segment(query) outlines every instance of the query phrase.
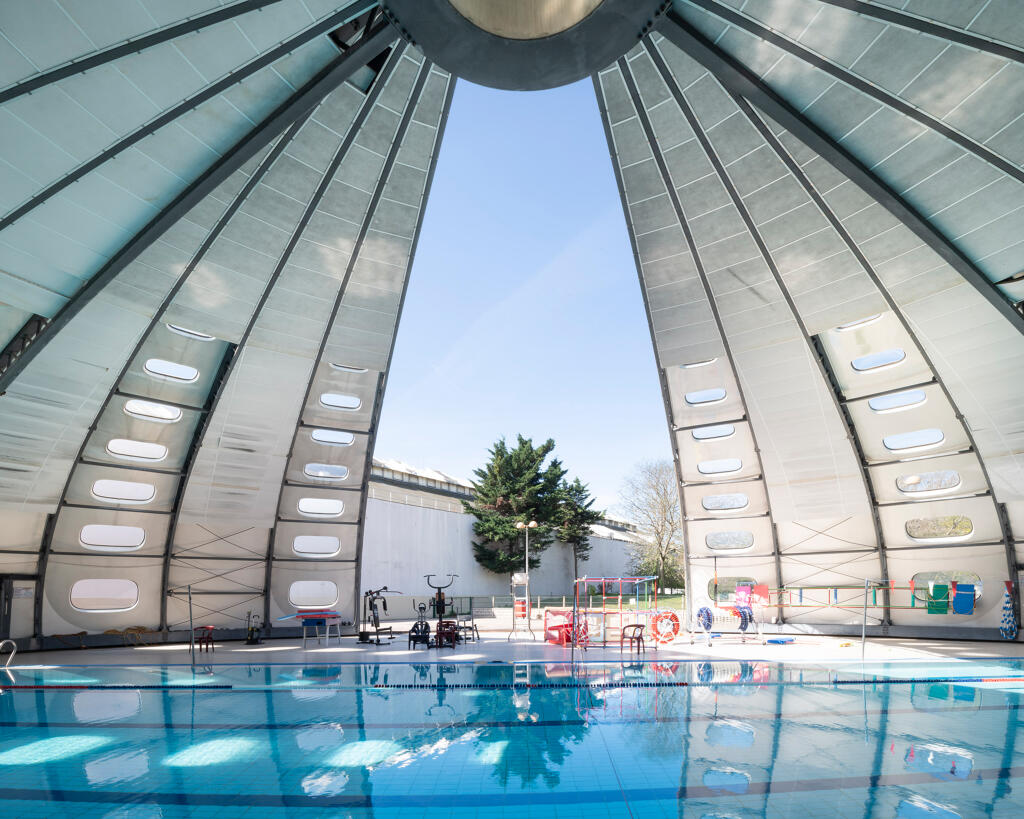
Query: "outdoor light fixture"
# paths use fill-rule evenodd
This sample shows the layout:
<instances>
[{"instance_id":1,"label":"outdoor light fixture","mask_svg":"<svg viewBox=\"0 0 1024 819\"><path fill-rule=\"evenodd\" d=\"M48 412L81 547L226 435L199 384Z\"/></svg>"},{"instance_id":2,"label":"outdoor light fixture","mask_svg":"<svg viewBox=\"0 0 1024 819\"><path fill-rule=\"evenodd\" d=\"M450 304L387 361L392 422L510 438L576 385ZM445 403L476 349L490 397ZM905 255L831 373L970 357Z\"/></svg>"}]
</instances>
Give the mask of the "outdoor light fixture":
<instances>
[{"instance_id":1,"label":"outdoor light fixture","mask_svg":"<svg viewBox=\"0 0 1024 819\"><path fill-rule=\"evenodd\" d=\"M527 584L528 587L529 563L529 530L537 527L538 525L536 521L532 520L528 523L519 520L515 525L517 529L526 529L525 569Z\"/></svg>"},{"instance_id":2,"label":"outdoor light fixture","mask_svg":"<svg viewBox=\"0 0 1024 819\"><path fill-rule=\"evenodd\" d=\"M526 523L522 521L517 521L515 525L518 530L525 529L525 536L526 540L525 547L525 575L526 597L526 608L527 622L529 622L529 530L537 528L538 524L534 519Z\"/></svg>"}]
</instances>

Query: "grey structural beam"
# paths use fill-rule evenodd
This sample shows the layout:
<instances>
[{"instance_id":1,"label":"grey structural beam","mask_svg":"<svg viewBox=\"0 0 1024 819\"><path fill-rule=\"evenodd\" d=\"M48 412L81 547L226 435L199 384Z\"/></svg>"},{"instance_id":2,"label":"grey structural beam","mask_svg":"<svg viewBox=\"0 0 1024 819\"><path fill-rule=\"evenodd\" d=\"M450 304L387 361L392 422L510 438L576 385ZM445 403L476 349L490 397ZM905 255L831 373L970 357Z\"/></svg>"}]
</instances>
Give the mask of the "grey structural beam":
<instances>
[{"instance_id":1,"label":"grey structural beam","mask_svg":"<svg viewBox=\"0 0 1024 819\"><path fill-rule=\"evenodd\" d=\"M1024 63L1024 53L1021 49L968 32L963 29L942 24L902 12L890 7L884 7L860 0L817 0L821 2L924 34L939 38L1016 62Z\"/></svg>"},{"instance_id":2,"label":"grey structural beam","mask_svg":"<svg viewBox=\"0 0 1024 819\"><path fill-rule=\"evenodd\" d=\"M353 245L346 269L322 335L301 402L286 463L291 459L304 411L315 381L318 367L323 357L334 323L341 308L346 291L370 226L382 197L432 65L430 61L424 58L372 194ZM368 439L365 465L360 488L360 505L357 521L357 548L354 562L356 566L352 619L353 624L359 624L359 570L360 546L364 524L365 501L372 458L372 440ZM272 578L276 532L285 479L283 474L275 506L275 526L270 535L265 560L265 594L264 623L269 622L269 600ZM380 373L374 395L374 418L382 398L384 373ZM395 62L405 51L397 48L392 56ZM378 90L384 86L379 79Z\"/></svg>"},{"instance_id":3,"label":"grey structural beam","mask_svg":"<svg viewBox=\"0 0 1024 819\"><path fill-rule=\"evenodd\" d=\"M900 221L989 301L1018 332L1024 333L1024 317L986 275L941 232L896 192L874 174L858 159L800 113L787 101L744 65L711 43L674 11L669 11L661 20L658 31L670 41L711 72L726 89L736 96L744 97L862 189Z\"/></svg>"},{"instance_id":4,"label":"grey structural beam","mask_svg":"<svg viewBox=\"0 0 1024 819\"><path fill-rule=\"evenodd\" d=\"M686 519L685 497L682 488L683 484L680 459L673 421L669 387L662 368L657 361L657 340L655 335L649 299L644 283L639 252L630 216L622 174L615 155L614 140L601 86L599 75L595 74L592 78L607 142L613 171L624 213L624 218L638 276L639 287L643 301L652 347L655 352L656 368L663 399L663 405L673 457L677 490L679 494L681 516ZM687 606L686 618L688 631L692 623L692 596L688 591L693 588L690 575L689 540L684 537L684 559L683 564ZM684 738L684 759L689 743Z\"/></svg>"},{"instance_id":5,"label":"grey structural beam","mask_svg":"<svg viewBox=\"0 0 1024 819\"><path fill-rule=\"evenodd\" d=\"M661 178L690 252L718 332L721 338L725 354L736 381L738 395L746 417L751 418L736 362L712 288L670 172L661 150L651 121L625 58L620 58L618 65ZM775 566L777 587L782 588L781 554L777 538L777 531L771 509L771 500L767 492L767 483L764 479L764 468L752 420L749 424L753 448L757 456L762 480L765 484L765 489L772 542L772 554ZM783 608L780 594L777 609L777 623L784 623ZM689 111L677 100L685 116ZM701 135L699 125L695 125L695 134ZM668 86L670 90L675 86L674 79Z\"/></svg>"},{"instance_id":6,"label":"grey structural beam","mask_svg":"<svg viewBox=\"0 0 1024 819\"><path fill-rule=\"evenodd\" d=\"M243 0L234 4L217 8L205 14L201 14L77 58L50 69L42 71L0 91L0 104L32 92L59 81L158 45L279 2L282 0ZM376 5L375 0L368 0L364 5Z\"/></svg>"},{"instance_id":7,"label":"grey structural beam","mask_svg":"<svg viewBox=\"0 0 1024 819\"><path fill-rule=\"evenodd\" d=\"M705 10L794 56L843 83L857 90L879 103L899 112L931 130L942 135L965 150L990 164L1008 176L1024 183L1024 169L926 112L895 95L877 86L750 18L714 0L687 0L692 4Z\"/></svg>"},{"instance_id":8,"label":"grey structural beam","mask_svg":"<svg viewBox=\"0 0 1024 819\"><path fill-rule=\"evenodd\" d=\"M740 110L758 131L835 231L868 276L900 324L917 346L919 352L932 374L932 380L881 392L877 396L933 385L937 385L949 403L968 440L970 451L975 453L987 488L987 493L996 501L994 489L985 461L981 454L972 430L927 351L901 307L895 300L872 265L838 217L815 187L804 171L788 152L767 124L745 98L732 95ZM1007 561L1008 579L1014 581L1012 599L1017 622L1020 623L1021 606L1020 591L1016 573L1016 554L1007 516L1001 514L1000 521ZM846 406L850 400L842 399L843 415L849 418ZM870 400L874 395L866 395L854 400Z\"/></svg>"},{"instance_id":9,"label":"grey structural beam","mask_svg":"<svg viewBox=\"0 0 1024 819\"><path fill-rule=\"evenodd\" d=\"M371 111L388 77L405 49L395 49L361 106L305 208L265 286L222 377L221 386L226 385L271 293L342 162L348 154L357 134ZM176 500L167 534L162 572L160 628L164 633L168 632L167 615L167 605L169 597L169 579L174 540L180 518L181 503L195 463L192 458L179 486L179 495ZM214 395L204 422L194 438L194 453L200 448L207 427L217 408L224 389L218 389ZM269 594L269 589L264 589L263 594Z\"/></svg>"},{"instance_id":10,"label":"grey structural beam","mask_svg":"<svg viewBox=\"0 0 1024 819\"><path fill-rule=\"evenodd\" d=\"M21 354L29 348L49 322L48 318L37 314L33 314L0 352L0 375L2 375Z\"/></svg>"},{"instance_id":11,"label":"grey structural beam","mask_svg":"<svg viewBox=\"0 0 1024 819\"><path fill-rule=\"evenodd\" d=\"M167 596L163 592L167 585L170 557L176 527L189 478L192 473L204 438L212 418L213 411L223 394L229 377L235 364L240 359L241 341L240 345L230 345L220 363L216 377L211 385L204 407L207 411L193 432L182 467L181 476L178 481L170 513L170 518L166 535L164 553L162 563L159 629L166 633Z\"/></svg>"},{"instance_id":12,"label":"grey structural beam","mask_svg":"<svg viewBox=\"0 0 1024 819\"><path fill-rule=\"evenodd\" d=\"M685 118L710 162L772 275L798 327L802 337L832 400L835 411L844 422L849 434L853 432L850 420L835 389L836 383L813 340L775 261L754 221L720 158L659 51L647 38L643 44L676 104ZM883 532L878 515L874 494L866 470L866 462L855 437L850 442L855 451L861 479L871 510L881 574L885 587L883 598L883 624L891 625L891 606L888 587L888 570Z\"/></svg>"},{"instance_id":13,"label":"grey structural beam","mask_svg":"<svg viewBox=\"0 0 1024 819\"><path fill-rule=\"evenodd\" d=\"M63 508L74 505L67 503L66 497L73 478L79 465L85 463L83 456L87 445L111 401L122 394L118 389L133 361L177 292L181 289L188 277L253 189L301 126L301 121L296 121L263 160L208 234L158 308L113 382L84 437L64 485L54 518L54 524L46 527L40 547L37 569L38 581L37 607L35 613L34 631L37 637L42 637L41 604L49 558L54 553L52 541L56 518ZM185 472L194 454L195 442L208 422L208 404L202 408L176 403L179 408L194 411L200 408L204 415L194 434L185 462L180 470L170 473L180 475L173 508L177 508L183 489ZM211 389L211 393L221 381L218 377ZM169 470L152 470L167 473ZM232 355L229 349L225 357ZM157 514L169 514L165 512L153 512Z\"/></svg>"},{"instance_id":14,"label":"grey structural beam","mask_svg":"<svg viewBox=\"0 0 1024 819\"><path fill-rule=\"evenodd\" d=\"M106 162L182 116L319 36L327 33L347 21L348 11L337 13L284 42L217 80L109 146L91 159L79 165L71 171L33 196L0 219L0 231L21 218L46 201ZM387 30L386 24L381 25Z\"/></svg>"},{"instance_id":15,"label":"grey structural beam","mask_svg":"<svg viewBox=\"0 0 1024 819\"><path fill-rule=\"evenodd\" d=\"M426 208L440 152L440 148L450 111L456 83L456 77L450 75L438 124L433 153L429 163L417 221L414 230L406 274L399 303L385 369L379 382L377 400L373 410L364 466L364 480L361 494L355 557L357 570L355 579L356 585L355 593L356 617L353 621L358 624L359 605L361 594L361 566L365 528L365 511L368 500L368 488L372 473L372 462L385 391L396 344L398 331L411 277L412 269L425 215Z\"/></svg>"},{"instance_id":16,"label":"grey structural beam","mask_svg":"<svg viewBox=\"0 0 1024 819\"><path fill-rule=\"evenodd\" d=\"M38 336L0 376L0 395L56 334L122 270L133 261L189 210L293 123L304 116L330 92L398 38L396 32L386 23L375 27L345 53L340 56L248 133L180 194L109 260L72 298L53 318Z\"/></svg>"}]
</instances>

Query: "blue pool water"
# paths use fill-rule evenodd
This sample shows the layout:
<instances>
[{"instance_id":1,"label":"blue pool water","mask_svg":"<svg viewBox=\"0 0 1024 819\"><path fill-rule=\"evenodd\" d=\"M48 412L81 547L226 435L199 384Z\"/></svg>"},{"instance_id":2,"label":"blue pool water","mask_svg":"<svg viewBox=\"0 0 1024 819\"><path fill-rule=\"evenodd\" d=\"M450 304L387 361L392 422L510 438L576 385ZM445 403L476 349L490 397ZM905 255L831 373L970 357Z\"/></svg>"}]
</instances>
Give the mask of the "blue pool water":
<instances>
[{"instance_id":1,"label":"blue pool water","mask_svg":"<svg viewBox=\"0 0 1024 819\"><path fill-rule=\"evenodd\" d=\"M1024 682L1022 663L988 660L821 666L751 662L528 664L239 665L123 667L79 666L20 668L0 677L0 791L6 816L169 817L517 817L696 817L703 819L804 816L917 819L1024 816L1024 747L1019 704Z\"/></svg>"}]
</instances>

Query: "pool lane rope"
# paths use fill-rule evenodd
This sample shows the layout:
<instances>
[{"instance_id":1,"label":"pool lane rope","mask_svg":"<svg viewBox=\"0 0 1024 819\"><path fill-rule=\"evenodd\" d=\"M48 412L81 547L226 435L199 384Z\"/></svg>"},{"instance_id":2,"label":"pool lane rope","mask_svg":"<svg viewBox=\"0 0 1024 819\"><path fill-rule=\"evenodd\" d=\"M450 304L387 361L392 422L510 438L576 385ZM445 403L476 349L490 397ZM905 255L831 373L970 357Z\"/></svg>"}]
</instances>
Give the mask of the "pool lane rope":
<instances>
[{"instance_id":1,"label":"pool lane rope","mask_svg":"<svg viewBox=\"0 0 1024 819\"><path fill-rule=\"evenodd\" d=\"M695 681L639 681L527 683L523 682L493 683L447 683L443 685L418 683L382 683L365 686L331 686L301 687L303 691L316 690L491 690L558 689L678 688L683 687L706 688L720 686L724 687L775 686L827 687L869 685L889 685L947 683L1024 683L1024 677L952 677L906 678L836 679L798 682L776 681L754 682L751 678L732 681L713 681L698 670L699 678ZM6 685L3 690L160 690L175 691L230 690L240 692L271 691L282 692L296 690L290 687L272 687L217 685L190 686L182 685L144 685L122 684L100 685L44 685Z\"/></svg>"}]
</instances>

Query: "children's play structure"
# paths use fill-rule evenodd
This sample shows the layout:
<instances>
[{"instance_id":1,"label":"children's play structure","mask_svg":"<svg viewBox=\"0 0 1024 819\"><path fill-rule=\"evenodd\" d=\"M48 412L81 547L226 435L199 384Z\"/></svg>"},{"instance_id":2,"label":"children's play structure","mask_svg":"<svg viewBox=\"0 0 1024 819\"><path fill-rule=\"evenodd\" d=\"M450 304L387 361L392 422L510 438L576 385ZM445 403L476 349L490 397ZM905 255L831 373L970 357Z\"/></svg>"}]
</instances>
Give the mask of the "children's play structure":
<instances>
[{"instance_id":1,"label":"children's play structure","mask_svg":"<svg viewBox=\"0 0 1024 819\"><path fill-rule=\"evenodd\" d=\"M584 577L574 580L573 609L546 609L544 620L544 636L546 641L564 646L572 646L585 649L590 645L622 644L628 639L632 649L639 635L641 647L648 641L656 646L670 643L679 635L682 624L679 612L658 607L657 578L652 576L638 577ZM600 599L600 608L590 605L594 597Z\"/></svg>"}]
</instances>

